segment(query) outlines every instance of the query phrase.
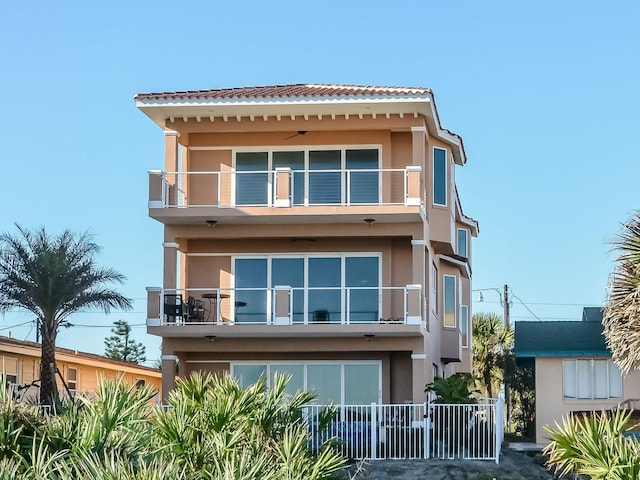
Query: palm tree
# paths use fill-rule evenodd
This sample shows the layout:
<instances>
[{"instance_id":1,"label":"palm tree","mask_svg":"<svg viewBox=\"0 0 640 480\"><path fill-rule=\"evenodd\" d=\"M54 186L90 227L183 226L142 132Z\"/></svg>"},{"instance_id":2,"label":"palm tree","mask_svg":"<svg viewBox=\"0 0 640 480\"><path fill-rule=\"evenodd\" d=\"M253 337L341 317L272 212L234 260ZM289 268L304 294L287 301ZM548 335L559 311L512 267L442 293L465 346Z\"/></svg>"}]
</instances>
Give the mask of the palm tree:
<instances>
[{"instance_id":1,"label":"palm tree","mask_svg":"<svg viewBox=\"0 0 640 480\"><path fill-rule=\"evenodd\" d=\"M19 235L0 234L0 314L15 308L22 308L34 314L40 330L42 341L41 368L41 402L55 404L57 400L55 349L55 343L59 327L67 322L69 316L84 308L99 308L108 314L112 308L130 309L132 301L104 285L113 282L122 283L125 277L111 269L98 268L93 259L100 249L86 234L76 235L67 230L57 237L50 237L43 227L32 232L17 225Z\"/></svg>"},{"instance_id":2,"label":"palm tree","mask_svg":"<svg viewBox=\"0 0 640 480\"><path fill-rule=\"evenodd\" d=\"M488 397L493 397L493 386L497 386L503 379L503 366L505 359L510 355L514 337L513 331L505 327L500 316L493 313L478 313L473 315L472 322L473 352L473 373L482 380L485 389Z\"/></svg>"},{"instance_id":3,"label":"palm tree","mask_svg":"<svg viewBox=\"0 0 640 480\"><path fill-rule=\"evenodd\" d=\"M613 250L618 252L617 264L611 276L609 291L603 317L604 333L608 346L612 353L613 359L624 373L640 367L640 211L636 211L629 222L625 223L613 244Z\"/></svg>"}]
</instances>

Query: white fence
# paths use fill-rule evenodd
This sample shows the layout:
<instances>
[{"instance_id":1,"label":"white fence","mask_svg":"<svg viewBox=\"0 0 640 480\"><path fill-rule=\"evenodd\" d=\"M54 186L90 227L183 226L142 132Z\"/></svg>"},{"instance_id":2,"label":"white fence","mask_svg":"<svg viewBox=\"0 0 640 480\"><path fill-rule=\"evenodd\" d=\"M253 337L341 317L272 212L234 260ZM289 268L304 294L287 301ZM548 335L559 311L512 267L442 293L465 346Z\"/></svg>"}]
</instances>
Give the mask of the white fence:
<instances>
[{"instance_id":1,"label":"white fence","mask_svg":"<svg viewBox=\"0 0 640 480\"><path fill-rule=\"evenodd\" d=\"M312 449L317 450L324 442L331 441L335 442L343 455L355 459L466 459L493 460L498 463L503 437L503 401L490 399L481 403L452 405L431 403L419 404L318 406L314 405L305 408L311 435Z\"/></svg>"}]
</instances>

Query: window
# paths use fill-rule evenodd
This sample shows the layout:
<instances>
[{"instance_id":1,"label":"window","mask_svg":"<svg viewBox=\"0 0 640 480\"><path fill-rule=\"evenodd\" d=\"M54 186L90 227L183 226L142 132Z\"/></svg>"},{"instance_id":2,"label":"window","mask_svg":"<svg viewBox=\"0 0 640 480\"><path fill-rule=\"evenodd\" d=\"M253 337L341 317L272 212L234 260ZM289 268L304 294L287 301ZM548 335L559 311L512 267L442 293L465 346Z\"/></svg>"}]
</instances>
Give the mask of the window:
<instances>
[{"instance_id":1,"label":"window","mask_svg":"<svg viewBox=\"0 0 640 480\"><path fill-rule=\"evenodd\" d=\"M235 157L235 205L271 205L273 171L279 167L288 167L292 169L291 200L293 205L378 204L380 200L379 186L380 182L379 162L380 152L379 148L331 148L307 150L291 150L236 152Z\"/></svg>"},{"instance_id":2,"label":"window","mask_svg":"<svg viewBox=\"0 0 640 480\"><path fill-rule=\"evenodd\" d=\"M290 375L291 379L286 389L287 393L292 394L299 390L313 390L316 395L315 404L367 405L374 402L381 403L381 363L377 361L314 361L312 362L276 362L250 363L240 362L231 364L231 372L238 380L242 387L246 387L258 380L261 376L267 379L267 386L271 387L275 373L284 373Z\"/></svg>"},{"instance_id":3,"label":"window","mask_svg":"<svg viewBox=\"0 0 640 480\"><path fill-rule=\"evenodd\" d=\"M78 382L78 375L77 368L72 367L68 367L67 370L67 385L70 390L77 390Z\"/></svg>"},{"instance_id":4,"label":"window","mask_svg":"<svg viewBox=\"0 0 640 480\"><path fill-rule=\"evenodd\" d=\"M447 163L446 150L439 148L433 148L433 203L437 205L447 206Z\"/></svg>"},{"instance_id":5,"label":"window","mask_svg":"<svg viewBox=\"0 0 640 480\"><path fill-rule=\"evenodd\" d=\"M470 327L469 323L468 306L466 305L461 305L460 310L460 329L462 340L462 348L469 348L469 333Z\"/></svg>"},{"instance_id":6,"label":"window","mask_svg":"<svg viewBox=\"0 0 640 480\"><path fill-rule=\"evenodd\" d=\"M462 257L468 258L468 231L465 229L457 229L457 254Z\"/></svg>"},{"instance_id":7,"label":"window","mask_svg":"<svg viewBox=\"0 0 640 480\"><path fill-rule=\"evenodd\" d=\"M457 281L455 276L448 275L444 275L443 281L444 285L443 300L443 304L444 320L443 325L446 327L456 327L456 285Z\"/></svg>"},{"instance_id":8,"label":"window","mask_svg":"<svg viewBox=\"0 0 640 480\"><path fill-rule=\"evenodd\" d=\"M379 317L381 297L380 284L380 258L378 254L344 255L329 255L311 254L303 256L277 256L262 258L250 258L236 257L234 263L235 293L235 302L246 305L240 310L236 310L235 323L266 323L274 309L274 299L268 294L269 290L279 286L291 286L292 304L292 323L316 322L349 323L378 321Z\"/></svg>"},{"instance_id":9,"label":"window","mask_svg":"<svg viewBox=\"0 0 640 480\"><path fill-rule=\"evenodd\" d=\"M3 371L1 372L5 378L5 383L18 384L18 359L9 357L2 357L2 365Z\"/></svg>"},{"instance_id":10,"label":"window","mask_svg":"<svg viewBox=\"0 0 640 480\"><path fill-rule=\"evenodd\" d=\"M565 398L574 399L595 399L622 398L622 377L619 368L610 360L580 359L576 360L563 360L563 392Z\"/></svg>"},{"instance_id":11,"label":"window","mask_svg":"<svg viewBox=\"0 0 640 480\"><path fill-rule=\"evenodd\" d=\"M432 261L430 268L430 294L429 301L431 305L432 312L437 315L437 290L438 272L437 268Z\"/></svg>"}]
</instances>

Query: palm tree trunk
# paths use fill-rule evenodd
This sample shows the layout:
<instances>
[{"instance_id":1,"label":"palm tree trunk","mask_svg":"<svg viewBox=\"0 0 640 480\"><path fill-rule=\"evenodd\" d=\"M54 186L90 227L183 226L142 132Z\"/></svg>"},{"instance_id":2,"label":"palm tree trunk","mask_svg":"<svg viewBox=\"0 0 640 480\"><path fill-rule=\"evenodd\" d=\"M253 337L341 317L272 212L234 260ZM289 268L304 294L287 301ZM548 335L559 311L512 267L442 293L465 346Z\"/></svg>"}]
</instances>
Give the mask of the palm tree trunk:
<instances>
[{"instance_id":1,"label":"palm tree trunk","mask_svg":"<svg viewBox=\"0 0 640 480\"><path fill-rule=\"evenodd\" d=\"M55 356L55 341L56 339L55 330L51 331L43 321L41 329L42 336L41 355L41 379L40 400L41 404L47 404L55 407L58 400L58 394L55 376L56 369Z\"/></svg>"}]
</instances>

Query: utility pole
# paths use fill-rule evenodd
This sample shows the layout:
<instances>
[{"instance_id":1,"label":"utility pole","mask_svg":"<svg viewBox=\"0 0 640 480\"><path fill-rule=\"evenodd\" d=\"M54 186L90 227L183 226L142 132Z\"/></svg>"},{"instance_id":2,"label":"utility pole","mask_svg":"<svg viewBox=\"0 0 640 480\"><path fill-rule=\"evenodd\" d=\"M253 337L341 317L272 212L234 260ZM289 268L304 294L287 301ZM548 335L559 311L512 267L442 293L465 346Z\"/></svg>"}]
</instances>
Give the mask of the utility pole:
<instances>
[{"instance_id":1,"label":"utility pole","mask_svg":"<svg viewBox=\"0 0 640 480\"><path fill-rule=\"evenodd\" d=\"M506 421L507 431L510 432L511 430L511 397L509 385L508 378L504 378L505 395ZM504 315L504 325L506 330L510 330L510 312L508 290L508 286L509 285L505 284L503 293L504 293L503 301Z\"/></svg>"}]
</instances>

